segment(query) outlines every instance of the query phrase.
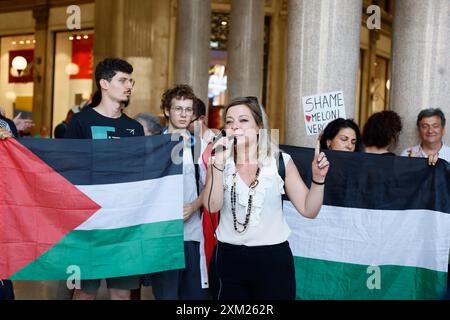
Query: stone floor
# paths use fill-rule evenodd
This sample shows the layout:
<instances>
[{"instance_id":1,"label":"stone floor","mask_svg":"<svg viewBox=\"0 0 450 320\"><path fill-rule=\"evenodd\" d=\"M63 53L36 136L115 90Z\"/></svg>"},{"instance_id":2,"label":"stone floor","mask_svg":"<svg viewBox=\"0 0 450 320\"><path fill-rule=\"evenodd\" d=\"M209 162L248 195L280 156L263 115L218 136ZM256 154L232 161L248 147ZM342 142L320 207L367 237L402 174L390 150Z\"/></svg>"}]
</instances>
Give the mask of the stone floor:
<instances>
[{"instance_id":1,"label":"stone floor","mask_svg":"<svg viewBox=\"0 0 450 320\"><path fill-rule=\"evenodd\" d=\"M67 300L71 299L72 292L66 287L66 281L13 281L15 296L16 300ZM141 300L154 300L154 298L151 287L141 287ZM97 300L107 300L109 297L105 281L103 280L97 296Z\"/></svg>"}]
</instances>

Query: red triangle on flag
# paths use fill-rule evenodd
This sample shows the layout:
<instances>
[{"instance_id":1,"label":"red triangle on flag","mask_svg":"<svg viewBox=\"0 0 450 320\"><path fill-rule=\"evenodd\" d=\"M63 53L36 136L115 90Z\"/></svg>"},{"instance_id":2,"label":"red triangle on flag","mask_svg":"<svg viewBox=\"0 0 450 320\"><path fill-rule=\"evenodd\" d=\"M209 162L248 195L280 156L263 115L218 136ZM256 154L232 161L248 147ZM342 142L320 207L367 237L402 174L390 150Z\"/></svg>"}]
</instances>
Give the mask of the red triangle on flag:
<instances>
[{"instance_id":1,"label":"red triangle on flag","mask_svg":"<svg viewBox=\"0 0 450 320\"><path fill-rule=\"evenodd\" d=\"M93 201L57 172L45 163L29 150L14 139L7 139L0 142L0 279L7 279L36 259L52 247L66 235L85 221L101 208L98 204Z\"/></svg>"}]
</instances>

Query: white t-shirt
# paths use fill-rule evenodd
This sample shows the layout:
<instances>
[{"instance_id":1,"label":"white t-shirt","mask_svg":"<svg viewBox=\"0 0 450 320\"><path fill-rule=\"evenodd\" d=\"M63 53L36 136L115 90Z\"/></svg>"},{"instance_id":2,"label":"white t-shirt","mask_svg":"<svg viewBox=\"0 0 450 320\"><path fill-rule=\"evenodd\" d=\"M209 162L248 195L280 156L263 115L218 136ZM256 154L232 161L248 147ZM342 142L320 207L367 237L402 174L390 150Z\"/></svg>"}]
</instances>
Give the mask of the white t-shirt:
<instances>
[{"instance_id":1,"label":"white t-shirt","mask_svg":"<svg viewBox=\"0 0 450 320\"><path fill-rule=\"evenodd\" d=\"M423 150L420 145L418 145L405 149L401 154L401 156L417 157L428 158L428 156ZM444 143L438 153L438 157L445 160L450 163L450 147L448 147Z\"/></svg>"},{"instance_id":2,"label":"white t-shirt","mask_svg":"<svg viewBox=\"0 0 450 320\"><path fill-rule=\"evenodd\" d=\"M189 143L184 143L183 150L183 204L191 203L198 198L195 174L195 168L193 160L191 148ZM200 242L203 238L203 234L201 216L200 210L193 213L190 219L184 222L184 241L196 241ZM207 174L204 172L204 166L199 165L200 184L200 188L199 192L201 192L204 184L204 176ZM201 146L201 150L197 160L200 165L201 156L206 146L202 141ZM162 133L167 135L167 129Z\"/></svg>"},{"instance_id":3,"label":"white t-shirt","mask_svg":"<svg viewBox=\"0 0 450 320\"><path fill-rule=\"evenodd\" d=\"M198 197L195 173L195 167L193 162L192 151L190 147L185 144L183 151L183 178L184 196L183 200L184 204L193 202ZM196 241L200 242L203 238L203 233L200 209L192 214L191 218L184 223L184 241ZM201 140L201 148L200 153L197 158L199 171L199 192L201 193L204 187L206 174L206 168L202 162L202 155L207 145L205 141Z\"/></svg>"},{"instance_id":4,"label":"white t-shirt","mask_svg":"<svg viewBox=\"0 0 450 320\"><path fill-rule=\"evenodd\" d=\"M232 175L236 171L234 161L229 161L225 167L224 172L224 201L222 209L220 211L220 222L217 231L217 237L219 241L235 245L257 246L278 244L287 240L290 234L290 229L283 214L281 195L284 194L284 182L278 173L277 165L279 159L272 159L271 164L261 168L259 176L259 183L254 190L251 213L249 223L246 230L242 233L237 232L234 228L234 223L231 208L231 198ZM236 217L239 222L244 223L247 212L249 193L249 188L237 173L236 178ZM286 167L291 157L287 154L283 153L283 157ZM242 226L238 225L238 230L242 230Z\"/></svg>"}]
</instances>

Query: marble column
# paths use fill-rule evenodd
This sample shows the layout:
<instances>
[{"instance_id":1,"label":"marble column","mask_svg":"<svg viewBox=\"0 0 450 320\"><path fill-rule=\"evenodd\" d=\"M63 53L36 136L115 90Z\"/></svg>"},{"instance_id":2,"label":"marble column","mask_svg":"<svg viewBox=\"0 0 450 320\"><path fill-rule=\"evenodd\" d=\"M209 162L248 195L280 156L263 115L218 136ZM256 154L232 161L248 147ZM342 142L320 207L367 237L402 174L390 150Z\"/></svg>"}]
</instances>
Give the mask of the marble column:
<instances>
[{"instance_id":1,"label":"marble column","mask_svg":"<svg viewBox=\"0 0 450 320\"><path fill-rule=\"evenodd\" d=\"M362 7L362 1L356 0L289 0L288 7L288 53L287 86L285 140L287 144L308 147L314 147L318 135L306 136L305 122L303 112L302 97L335 91L343 91L347 118L353 118L355 114L357 90L357 76L360 51L360 38Z\"/></svg>"},{"instance_id":2,"label":"marble column","mask_svg":"<svg viewBox=\"0 0 450 320\"><path fill-rule=\"evenodd\" d=\"M264 27L264 0L231 0L230 30L227 51L228 49L228 95L229 99L240 96L257 96L261 102L263 81Z\"/></svg>"},{"instance_id":3,"label":"marble column","mask_svg":"<svg viewBox=\"0 0 450 320\"><path fill-rule=\"evenodd\" d=\"M95 0L95 30L94 59L95 65L103 59L113 57L125 59L133 65L133 77L136 82L130 105L126 112L131 116L141 112L152 112L156 114L160 113L159 105L161 95L168 85L169 81L169 66L171 59L171 18L173 1L159 0Z\"/></svg>"},{"instance_id":4,"label":"marble column","mask_svg":"<svg viewBox=\"0 0 450 320\"><path fill-rule=\"evenodd\" d=\"M50 92L46 92L46 60L48 34L47 30L48 28L49 8L45 6L37 7L33 10L33 17L35 20L35 38L36 42L34 50L34 70L33 99L33 107L32 118L35 124L35 125L32 129L32 135L38 134L42 126L46 126L50 133L51 127L51 106L46 104L47 100L46 97L52 93Z\"/></svg>"},{"instance_id":5,"label":"marble column","mask_svg":"<svg viewBox=\"0 0 450 320\"><path fill-rule=\"evenodd\" d=\"M208 86L210 55L211 12L211 0L178 0L177 17L176 41L175 60L175 83L180 84L188 84L192 86L196 95L207 104L208 100Z\"/></svg>"},{"instance_id":6,"label":"marble column","mask_svg":"<svg viewBox=\"0 0 450 320\"><path fill-rule=\"evenodd\" d=\"M397 149L398 152L407 147L419 143L416 125L417 115L422 108L441 108L448 118L450 118L450 2L446 0L423 1L417 0L397 0L395 4L393 32L391 103L391 109L397 112L402 117L404 126ZM446 143L450 142L447 134Z\"/></svg>"},{"instance_id":7,"label":"marble column","mask_svg":"<svg viewBox=\"0 0 450 320\"><path fill-rule=\"evenodd\" d=\"M286 76L287 58L286 49L288 45L287 38L287 19L288 15L287 8L287 0L275 1L273 4L273 12L270 25L270 45L267 66L267 90L266 94L267 98L266 103L266 111L270 121L270 129L279 129L279 135L280 143L284 143L285 110L286 96Z\"/></svg>"}]
</instances>

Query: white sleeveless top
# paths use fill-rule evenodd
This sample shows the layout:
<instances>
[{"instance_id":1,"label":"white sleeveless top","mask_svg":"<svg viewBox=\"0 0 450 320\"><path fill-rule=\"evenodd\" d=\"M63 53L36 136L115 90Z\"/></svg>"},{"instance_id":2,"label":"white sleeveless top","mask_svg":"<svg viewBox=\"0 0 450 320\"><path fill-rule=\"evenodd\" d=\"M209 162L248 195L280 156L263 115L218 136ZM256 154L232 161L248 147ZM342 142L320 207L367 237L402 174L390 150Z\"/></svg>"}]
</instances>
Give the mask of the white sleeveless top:
<instances>
[{"instance_id":1,"label":"white sleeveless top","mask_svg":"<svg viewBox=\"0 0 450 320\"><path fill-rule=\"evenodd\" d=\"M287 240L290 234L290 229L285 220L282 209L281 195L284 194L284 180L279 176L277 167L278 159L272 159L271 164L260 168L259 183L254 190L250 219L246 229L243 233L237 232L234 228L233 217L231 207L231 199L232 175L236 171L234 161L229 161L225 167L224 172L224 200L222 209L220 211L220 222L217 231L217 237L219 241L235 245L255 246L272 245L281 243ZM249 192L249 188L237 173L236 178L236 217L239 222L244 223L247 211ZM288 154L282 153L285 165L286 167L291 158ZM237 224L238 230L243 230L242 226Z\"/></svg>"}]
</instances>

